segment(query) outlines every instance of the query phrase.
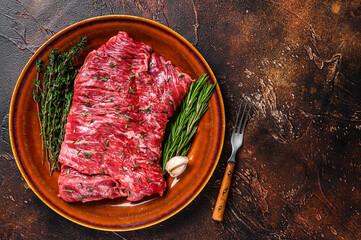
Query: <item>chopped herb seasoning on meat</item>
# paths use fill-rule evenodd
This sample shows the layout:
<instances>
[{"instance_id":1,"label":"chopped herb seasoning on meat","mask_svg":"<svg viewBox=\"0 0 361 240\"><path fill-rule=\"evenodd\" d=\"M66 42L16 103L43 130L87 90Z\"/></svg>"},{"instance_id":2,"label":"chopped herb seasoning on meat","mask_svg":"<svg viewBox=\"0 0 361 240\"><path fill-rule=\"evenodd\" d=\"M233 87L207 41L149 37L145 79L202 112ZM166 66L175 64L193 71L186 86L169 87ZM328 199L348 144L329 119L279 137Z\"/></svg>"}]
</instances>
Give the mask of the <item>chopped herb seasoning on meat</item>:
<instances>
[{"instance_id":1,"label":"chopped herb seasoning on meat","mask_svg":"<svg viewBox=\"0 0 361 240\"><path fill-rule=\"evenodd\" d=\"M129 86L129 93L131 94L135 94L131 86Z\"/></svg>"},{"instance_id":2,"label":"chopped herb seasoning on meat","mask_svg":"<svg viewBox=\"0 0 361 240\"><path fill-rule=\"evenodd\" d=\"M120 32L97 50L92 51L86 59L75 81L74 97L68 117L68 123L65 128L66 135L59 157L61 164L61 171L58 181L59 189L72 189L74 194L68 194L64 191L59 191L59 196L67 202L80 201L84 202L110 198L125 197L130 201L138 201L144 197L156 194L162 195L166 188L166 183L159 163L162 150L161 144L168 119L173 115L193 81L187 74L183 73L168 60L153 52L151 47L133 40L124 32ZM70 144L75 138L89 145L77 144ZM98 106L94 108L89 108L88 104ZM86 109L86 116L81 116ZM78 185L81 181L84 186ZM88 94L88 99L83 98ZM73 133L73 128L78 131ZM75 155L80 150L81 154ZM98 58L96 54L103 56ZM108 57L108 63L104 64ZM180 79L181 74L185 75ZM115 67L119 70L114 71Z\"/></svg>"}]
</instances>

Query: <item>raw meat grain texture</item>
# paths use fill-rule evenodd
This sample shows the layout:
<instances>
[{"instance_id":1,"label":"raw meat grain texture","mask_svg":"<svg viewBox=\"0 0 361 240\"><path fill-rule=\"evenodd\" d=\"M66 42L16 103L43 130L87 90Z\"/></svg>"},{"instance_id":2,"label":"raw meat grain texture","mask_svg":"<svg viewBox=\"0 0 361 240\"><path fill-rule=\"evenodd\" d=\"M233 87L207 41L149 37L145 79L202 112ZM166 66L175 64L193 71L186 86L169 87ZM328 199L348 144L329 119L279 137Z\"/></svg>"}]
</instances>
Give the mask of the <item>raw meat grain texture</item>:
<instances>
[{"instance_id":1,"label":"raw meat grain texture","mask_svg":"<svg viewBox=\"0 0 361 240\"><path fill-rule=\"evenodd\" d=\"M146 196L157 194L162 196L166 188L166 184L159 163L162 151L161 146L168 118L172 116L193 81L190 76L182 72L168 60L153 52L150 46L133 40L124 32L120 32L99 48L89 53L75 80L73 101L67 120L65 137L58 160L62 163L61 173L58 180L60 197L67 202L80 201L84 202L124 196L130 201L137 201Z\"/></svg>"}]
</instances>

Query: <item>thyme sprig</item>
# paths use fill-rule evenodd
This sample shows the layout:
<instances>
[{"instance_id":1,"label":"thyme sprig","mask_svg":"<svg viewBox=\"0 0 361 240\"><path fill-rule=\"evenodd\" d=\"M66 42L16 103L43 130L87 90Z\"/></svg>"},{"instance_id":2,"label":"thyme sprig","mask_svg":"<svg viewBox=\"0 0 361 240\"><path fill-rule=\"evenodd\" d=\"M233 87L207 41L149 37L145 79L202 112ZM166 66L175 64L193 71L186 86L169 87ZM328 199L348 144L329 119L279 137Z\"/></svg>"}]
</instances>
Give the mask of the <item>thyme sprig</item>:
<instances>
[{"instance_id":1,"label":"thyme sprig","mask_svg":"<svg viewBox=\"0 0 361 240\"><path fill-rule=\"evenodd\" d=\"M73 86L75 78L78 72L78 69L75 65L75 59L78 58L86 42L86 37L81 37L79 42L70 49L69 52L65 52L58 54L56 48L52 49L48 57L48 64L43 67L43 60L39 59L36 63L37 78L33 80L35 88L33 91L33 100L37 103L38 117L41 129L40 134L42 138L42 152L43 166L46 158L49 166L50 176L54 170L60 168L60 164L58 158L65 133L65 124L73 96Z\"/></svg>"},{"instance_id":2,"label":"thyme sprig","mask_svg":"<svg viewBox=\"0 0 361 240\"><path fill-rule=\"evenodd\" d=\"M217 83L211 84L207 83L208 76L204 73L197 81L192 83L190 87L189 91L183 99L181 109L175 121L171 126L171 130L168 138L165 143L163 153L163 172L165 172L165 166L169 159L175 156L186 156L191 146L191 141L197 130L199 121L208 108L208 102L213 93L213 90Z\"/></svg>"}]
</instances>

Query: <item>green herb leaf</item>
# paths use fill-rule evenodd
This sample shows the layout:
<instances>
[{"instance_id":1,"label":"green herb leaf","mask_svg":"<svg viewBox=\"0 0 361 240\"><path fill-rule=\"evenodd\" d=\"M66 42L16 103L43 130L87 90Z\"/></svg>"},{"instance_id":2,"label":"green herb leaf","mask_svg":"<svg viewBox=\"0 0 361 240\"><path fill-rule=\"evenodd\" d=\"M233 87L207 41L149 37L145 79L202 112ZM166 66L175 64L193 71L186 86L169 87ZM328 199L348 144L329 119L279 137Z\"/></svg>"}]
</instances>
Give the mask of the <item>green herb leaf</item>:
<instances>
[{"instance_id":1,"label":"green herb leaf","mask_svg":"<svg viewBox=\"0 0 361 240\"><path fill-rule=\"evenodd\" d=\"M164 146L163 153L163 172L165 172L165 166L169 159L175 156L186 156L189 150L191 145L191 141L193 137L197 131L198 124L201 118L208 108L208 102L213 93L213 90L217 83L213 84L207 84L207 75L203 73L197 81L192 83L190 87L189 91L184 98L181 105L181 109L175 121L171 126L170 134L169 134ZM183 73L178 77L184 77ZM174 104L174 102L169 102L170 104Z\"/></svg>"},{"instance_id":2,"label":"green herb leaf","mask_svg":"<svg viewBox=\"0 0 361 240\"><path fill-rule=\"evenodd\" d=\"M149 161L149 165L153 165L153 164L155 160L154 157L150 163Z\"/></svg>"},{"instance_id":3,"label":"green herb leaf","mask_svg":"<svg viewBox=\"0 0 361 240\"><path fill-rule=\"evenodd\" d=\"M129 86L129 93L131 94L135 94L131 86Z\"/></svg>"},{"instance_id":4,"label":"green herb leaf","mask_svg":"<svg viewBox=\"0 0 361 240\"><path fill-rule=\"evenodd\" d=\"M68 52L57 53L57 49L53 48L47 57L49 62L43 66L43 62L40 58L36 63L37 67L36 69L37 75L37 79L33 81L35 88L33 92L33 98L37 105L39 123L40 125L40 134L42 138L42 143L43 155L42 153L43 162L46 159L49 166L50 176L55 169L60 169L60 165L58 158L65 133L65 128L64 128L73 97L73 84L79 68L75 66L75 62L84 48L86 41L86 37L81 37L78 43L72 47Z\"/></svg>"},{"instance_id":5,"label":"green herb leaf","mask_svg":"<svg viewBox=\"0 0 361 240\"><path fill-rule=\"evenodd\" d=\"M66 189L68 188L66 187L65 186L65 191L70 195L71 192L73 192L73 190Z\"/></svg>"},{"instance_id":6,"label":"green herb leaf","mask_svg":"<svg viewBox=\"0 0 361 240\"><path fill-rule=\"evenodd\" d=\"M133 164L135 167L136 168L142 168L136 164L135 160L133 160Z\"/></svg>"}]
</instances>

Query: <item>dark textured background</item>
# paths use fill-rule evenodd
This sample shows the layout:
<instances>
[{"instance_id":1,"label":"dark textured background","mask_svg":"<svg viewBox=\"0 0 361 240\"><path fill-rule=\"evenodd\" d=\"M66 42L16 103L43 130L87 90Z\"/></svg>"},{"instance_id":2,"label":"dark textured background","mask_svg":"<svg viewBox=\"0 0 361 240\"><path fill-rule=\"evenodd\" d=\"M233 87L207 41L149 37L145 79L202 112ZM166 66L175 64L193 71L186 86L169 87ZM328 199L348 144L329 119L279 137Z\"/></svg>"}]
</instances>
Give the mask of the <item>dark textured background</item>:
<instances>
[{"instance_id":1,"label":"dark textured background","mask_svg":"<svg viewBox=\"0 0 361 240\"><path fill-rule=\"evenodd\" d=\"M361 47L361 1L342 0L324 1L301 0L287 1L257 1L252 0L230 1L201 0L197 1L131 1L111 0L107 1L3 0L0 4L0 46L2 58L0 62L0 116L2 120L0 142L0 239L92 239L112 238L130 239L361 239ZM192 43L206 59L218 79L224 99L227 120L224 149L218 167L206 187L192 203L174 217L153 227L129 232L106 232L89 229L70 222L54 212L39 200L22 178L14 160L9 142L8 123L8 112L13 89L23 67L37 48L58 31L78 21L88 18L107 14L126 14L144 17L161 23L175 30ZM225 167L225 162L230 154L230 135L238 106L241 97L251 100L257 108L247 128L244 148L238 154L238 162L223 223L212 222L211 215Z\"/></svg>"}]
</instances>

